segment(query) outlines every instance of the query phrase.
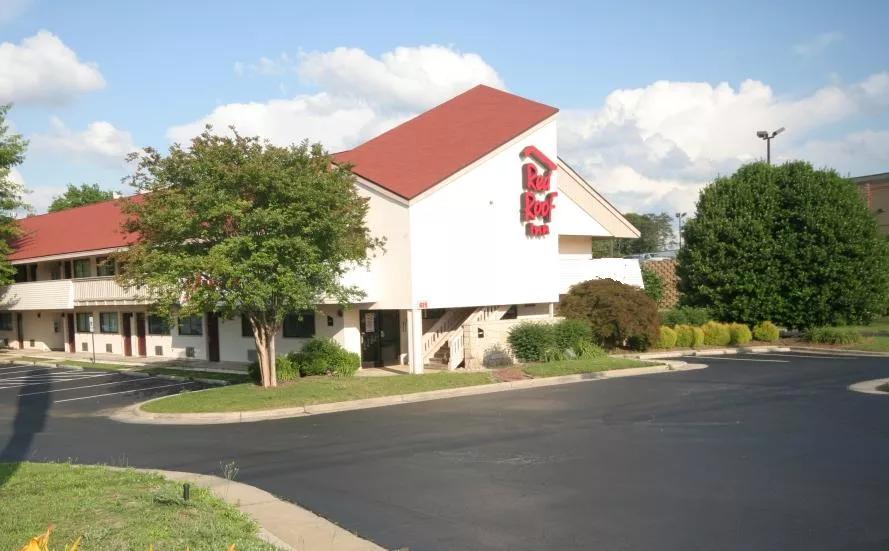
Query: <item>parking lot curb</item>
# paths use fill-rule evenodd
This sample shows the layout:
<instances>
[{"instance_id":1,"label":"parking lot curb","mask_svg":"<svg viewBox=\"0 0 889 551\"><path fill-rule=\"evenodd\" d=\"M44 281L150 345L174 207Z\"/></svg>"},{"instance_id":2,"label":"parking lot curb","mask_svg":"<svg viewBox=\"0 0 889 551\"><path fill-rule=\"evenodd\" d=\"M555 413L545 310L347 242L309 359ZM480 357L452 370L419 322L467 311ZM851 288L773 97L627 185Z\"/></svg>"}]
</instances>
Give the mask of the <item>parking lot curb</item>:
<instances>
[{"instance_id":1,"label":"parking lot curb","mask_svg":"<svg viewBox=\"0 0 889 551\"><path fill-rule=\"evenodd\" d=\"M110 413L109 418L123 423L193 425L244 423L348 411L466 396L488 394L513 390L522 390L590 381L663 373L686 371L705 368L706 364L691 364L680 361L670 361L654 366L620 369L590 373L540 378L455 388L338 402L264 410L209 413L151 413L141 409L145 404L165 398L161 397L124 407Z\"/></svg>"},{"instance_id":2,"label":"parking lot curb","mask_svg":"<svg viewBox=\"0 0 889 551\"><path fill-rule=\"evenodd\" d=\"M780 346L740 346L738 347L717 348L709 349L693 349L679 350L661 351L633 354L625 354L614 357L630 358L643 360L650 359L660 359L693 356L704 356L727 355L746 353L790 352L792 347Z\"/></svg>"},{"instance_id":3,"label":"parking lot curb","mask_svg":"<svg viewBox=\"0 0 889 551\"><path fill-rule=\"evenodd\" d=\"M382 547L368 540L364 539L300 506L283 500L266 491L250 485L221 477L187 472L152 469L109 467L113 469L128 470L161 475L172 481L198 485L210 491L217 497L233 506L256 521L260 528L258 536L263 540L285 551L292 551L312 549L323 549L333 551L385 551Z\"/></svg>"},{"instance_id":4,"label":"parking lot curb","mask_svg":"<svg viewBox=\"0 0 889 551\"><path fill-rule=\"evenodd\" d=\"M816 347L806 347L794 346L789 349L794 352L809 353L828 353L843 356L857 356L880 357L889 357L889 353L853 350L849 349L835 349Z\"/></svg>"}]
</instances>

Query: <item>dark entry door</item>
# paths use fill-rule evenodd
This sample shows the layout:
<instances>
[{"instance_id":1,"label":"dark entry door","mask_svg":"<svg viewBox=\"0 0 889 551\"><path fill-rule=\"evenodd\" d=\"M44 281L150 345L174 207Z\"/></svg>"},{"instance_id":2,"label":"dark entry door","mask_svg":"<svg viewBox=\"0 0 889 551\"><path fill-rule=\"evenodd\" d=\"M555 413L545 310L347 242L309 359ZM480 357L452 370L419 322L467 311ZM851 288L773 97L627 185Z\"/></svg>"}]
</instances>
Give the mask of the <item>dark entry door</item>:
<instances>
[{"instance_id":1,"label":"dark entry door","mask_svg":"<svg viewBox=\"0 0 889 551\"><path fill-rule=\"evenodd\" d=\"M219 325L218 315L211 312L207 314L207 335L208 357L209 361L217 362L220 361Z\"/></svg>"},{"instance_id":2,"label":"dark entry door","mask_svg":"<svg viewBox=\"0 0 889 551\"><path fill-rule=\"evenodd\" d=\"M66 314L67 336L68 348L68 352L71 353L75 352L75 318L73 313Z\"/></svg>"},{"instance_id":3,"label":"dark entry door","mask_svg":"<svg viewBox=\"0 0 889 551\"><path fill-rule=\"evenodd\" d=\"M146 319L144 313L136 313L137 354L142 357L147 356L146 335Z\"/></svg>"},{"instance_id":4,"label":"dark entry door","mask_svg":"<svg viewBox=\"0 0 889 551\"><path fill-rule=\"evenodd\" d=\"M361 310L360 315L360 323L362 358L362 365L368 367L381 367L387 365L397 364L400 353L400 341L399 312L395 310Z\"/></svg>"},{"instance_id":5,"label":"dark entry door","mask_svg":"<svg viewBox=\"0 0 889 551\"><path fill-rule=\"evenodd\" d=\"M16 313L16 322L17 336L19 344L19 348L20 350L24 348L23 320L23 315L20 313Z\"/></svg>"},{"instance_id":6,"label":"dark entry door","mask_svg":"<svg viewBox=\"0 0 889 551\"><path fill-rule=\"evenodd\" d=\"M123 347L125 356L132 356L132 329L131 324L133 315L130 313L122 313Z\"/></svg>"}]
</instances>

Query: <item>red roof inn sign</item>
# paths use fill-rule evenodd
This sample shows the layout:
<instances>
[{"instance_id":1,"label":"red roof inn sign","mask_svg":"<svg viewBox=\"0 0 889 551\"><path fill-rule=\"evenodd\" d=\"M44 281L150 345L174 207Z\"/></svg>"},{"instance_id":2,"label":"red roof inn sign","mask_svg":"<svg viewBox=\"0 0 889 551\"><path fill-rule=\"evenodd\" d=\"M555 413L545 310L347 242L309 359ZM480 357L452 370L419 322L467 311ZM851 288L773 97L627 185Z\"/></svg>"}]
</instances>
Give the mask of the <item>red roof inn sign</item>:
<instances>
[{"instance_id":1,"label":"red roof inn sign","mask_svg":"<svg viewBox=\"0 0 889 551\"><path fill-rule=\"evenodd\" d=\"M519 156L530 161L522 165L523 183L523 191L521 199L521 220L525 223L526 235L531 236L544 236L550 234L549 225L555 206L553 202L558 193L551 190L551 174L558 166L534 146L526 146ZM538 164L545 169L541 174L538 170Z\"/></svg>"}]
</instances>

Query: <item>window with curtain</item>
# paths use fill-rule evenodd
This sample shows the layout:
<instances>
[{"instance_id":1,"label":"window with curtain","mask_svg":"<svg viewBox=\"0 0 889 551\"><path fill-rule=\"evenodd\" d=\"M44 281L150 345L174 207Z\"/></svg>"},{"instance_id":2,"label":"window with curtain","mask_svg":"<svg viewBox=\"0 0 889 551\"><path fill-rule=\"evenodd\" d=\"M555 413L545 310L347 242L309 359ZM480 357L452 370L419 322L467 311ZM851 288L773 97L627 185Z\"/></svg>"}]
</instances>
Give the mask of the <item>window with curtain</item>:
<instances>
[{"instance_id":1,"label":"window with curtain","mask_svg":"<svg viewBox=\"0 0 889 551\"><path fill-rule=\"evenodd\" d=\"M193 316L179 317L178 332L180 336L199 336L203 335L203 320L202 316Z\"/></svg>"},{"instance_id":2,"label":"window with curtain","mask_svg":"<svg viewBox=\"0 0 889 551\"><path fill-rule=\"evenodd\" d=\"M119 329L119 316L118 312L102 312L99 314L100 328L100 333L118 333Z\"/></svg>"},{"instance_id":3,"label":"window with curtain","mask_svg":"<svg viewBox=\"0 0 889 551\"><path fill-rule=\"evenodd\" d=\"M91 276L90 269L90 259L80 259L73 262L74 272L74 278L85 278Z\"/></svg>"}]
</instances>

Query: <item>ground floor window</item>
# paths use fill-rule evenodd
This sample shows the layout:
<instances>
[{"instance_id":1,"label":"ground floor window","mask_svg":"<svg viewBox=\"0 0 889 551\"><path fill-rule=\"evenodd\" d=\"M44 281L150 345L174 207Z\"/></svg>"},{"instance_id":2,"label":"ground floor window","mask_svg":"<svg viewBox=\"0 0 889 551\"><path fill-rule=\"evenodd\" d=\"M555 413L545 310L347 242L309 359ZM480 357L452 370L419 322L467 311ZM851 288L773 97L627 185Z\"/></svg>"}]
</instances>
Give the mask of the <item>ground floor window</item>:
<instances>
[{"instance_id":1,"label":"ground floor window","mask_svg":"<svg viewBox=\"0 0 889 551\"><path fill-rule=\"evenodd\" d=\"M100 328L100 333L118 333L119 329L119 314L116 312L102 312L99 314Z\"/></svg>"},{"instance_id":2,"label":"ground floor window","mask_svg":"<svg viewBox=\"0 0 889 551\"><path fill-rule=\"evenodd\" d=\"M180 336L199 336L203 335L203 321L202 316L195 315L191 316L179 317L178 331Z\"/></svg>"},{"instance_id":3,"label":"ground floor window","mask_svg":"<svg viewBox=\"0 0 889 551\"><path fill-rule=\"evenodd\" d=\"M285 317L283 324L283 336L286 338L312 338L315 334L315 315L314 311L304 311L302 312L290 314Z\"/></svg>"},{"instance_id":4,"label":"ground floor window","mask_svg":"<svg viewBox=\"0 0 889 551\"><path fill-rule=\"evenodd\" d=\"M77 332L84 333L90 333L90 321L91 313L76 313L76 328Z\"/></svg>"},{"instance_id":5,"label":"ground floor window","mask_svg":"<svg viewBox=\"0 0 889 551\"><path fill-rule=\"evenodd\" d=\"M161 316L155 315L148 315L148 333L151 335L168 335L170 332L169 323L167 319Z\"/></svg>"},{"instance_id":6,"label":"ground floor window","mask_svg":"<svg viewBox=\"0 0 889 551\"><path fill-rule=\"evenodd\" d=\"M13 327L13 318L11 312L0 312L0 330L5 331L11 331Z\"/></svg>"}]
</instances>

